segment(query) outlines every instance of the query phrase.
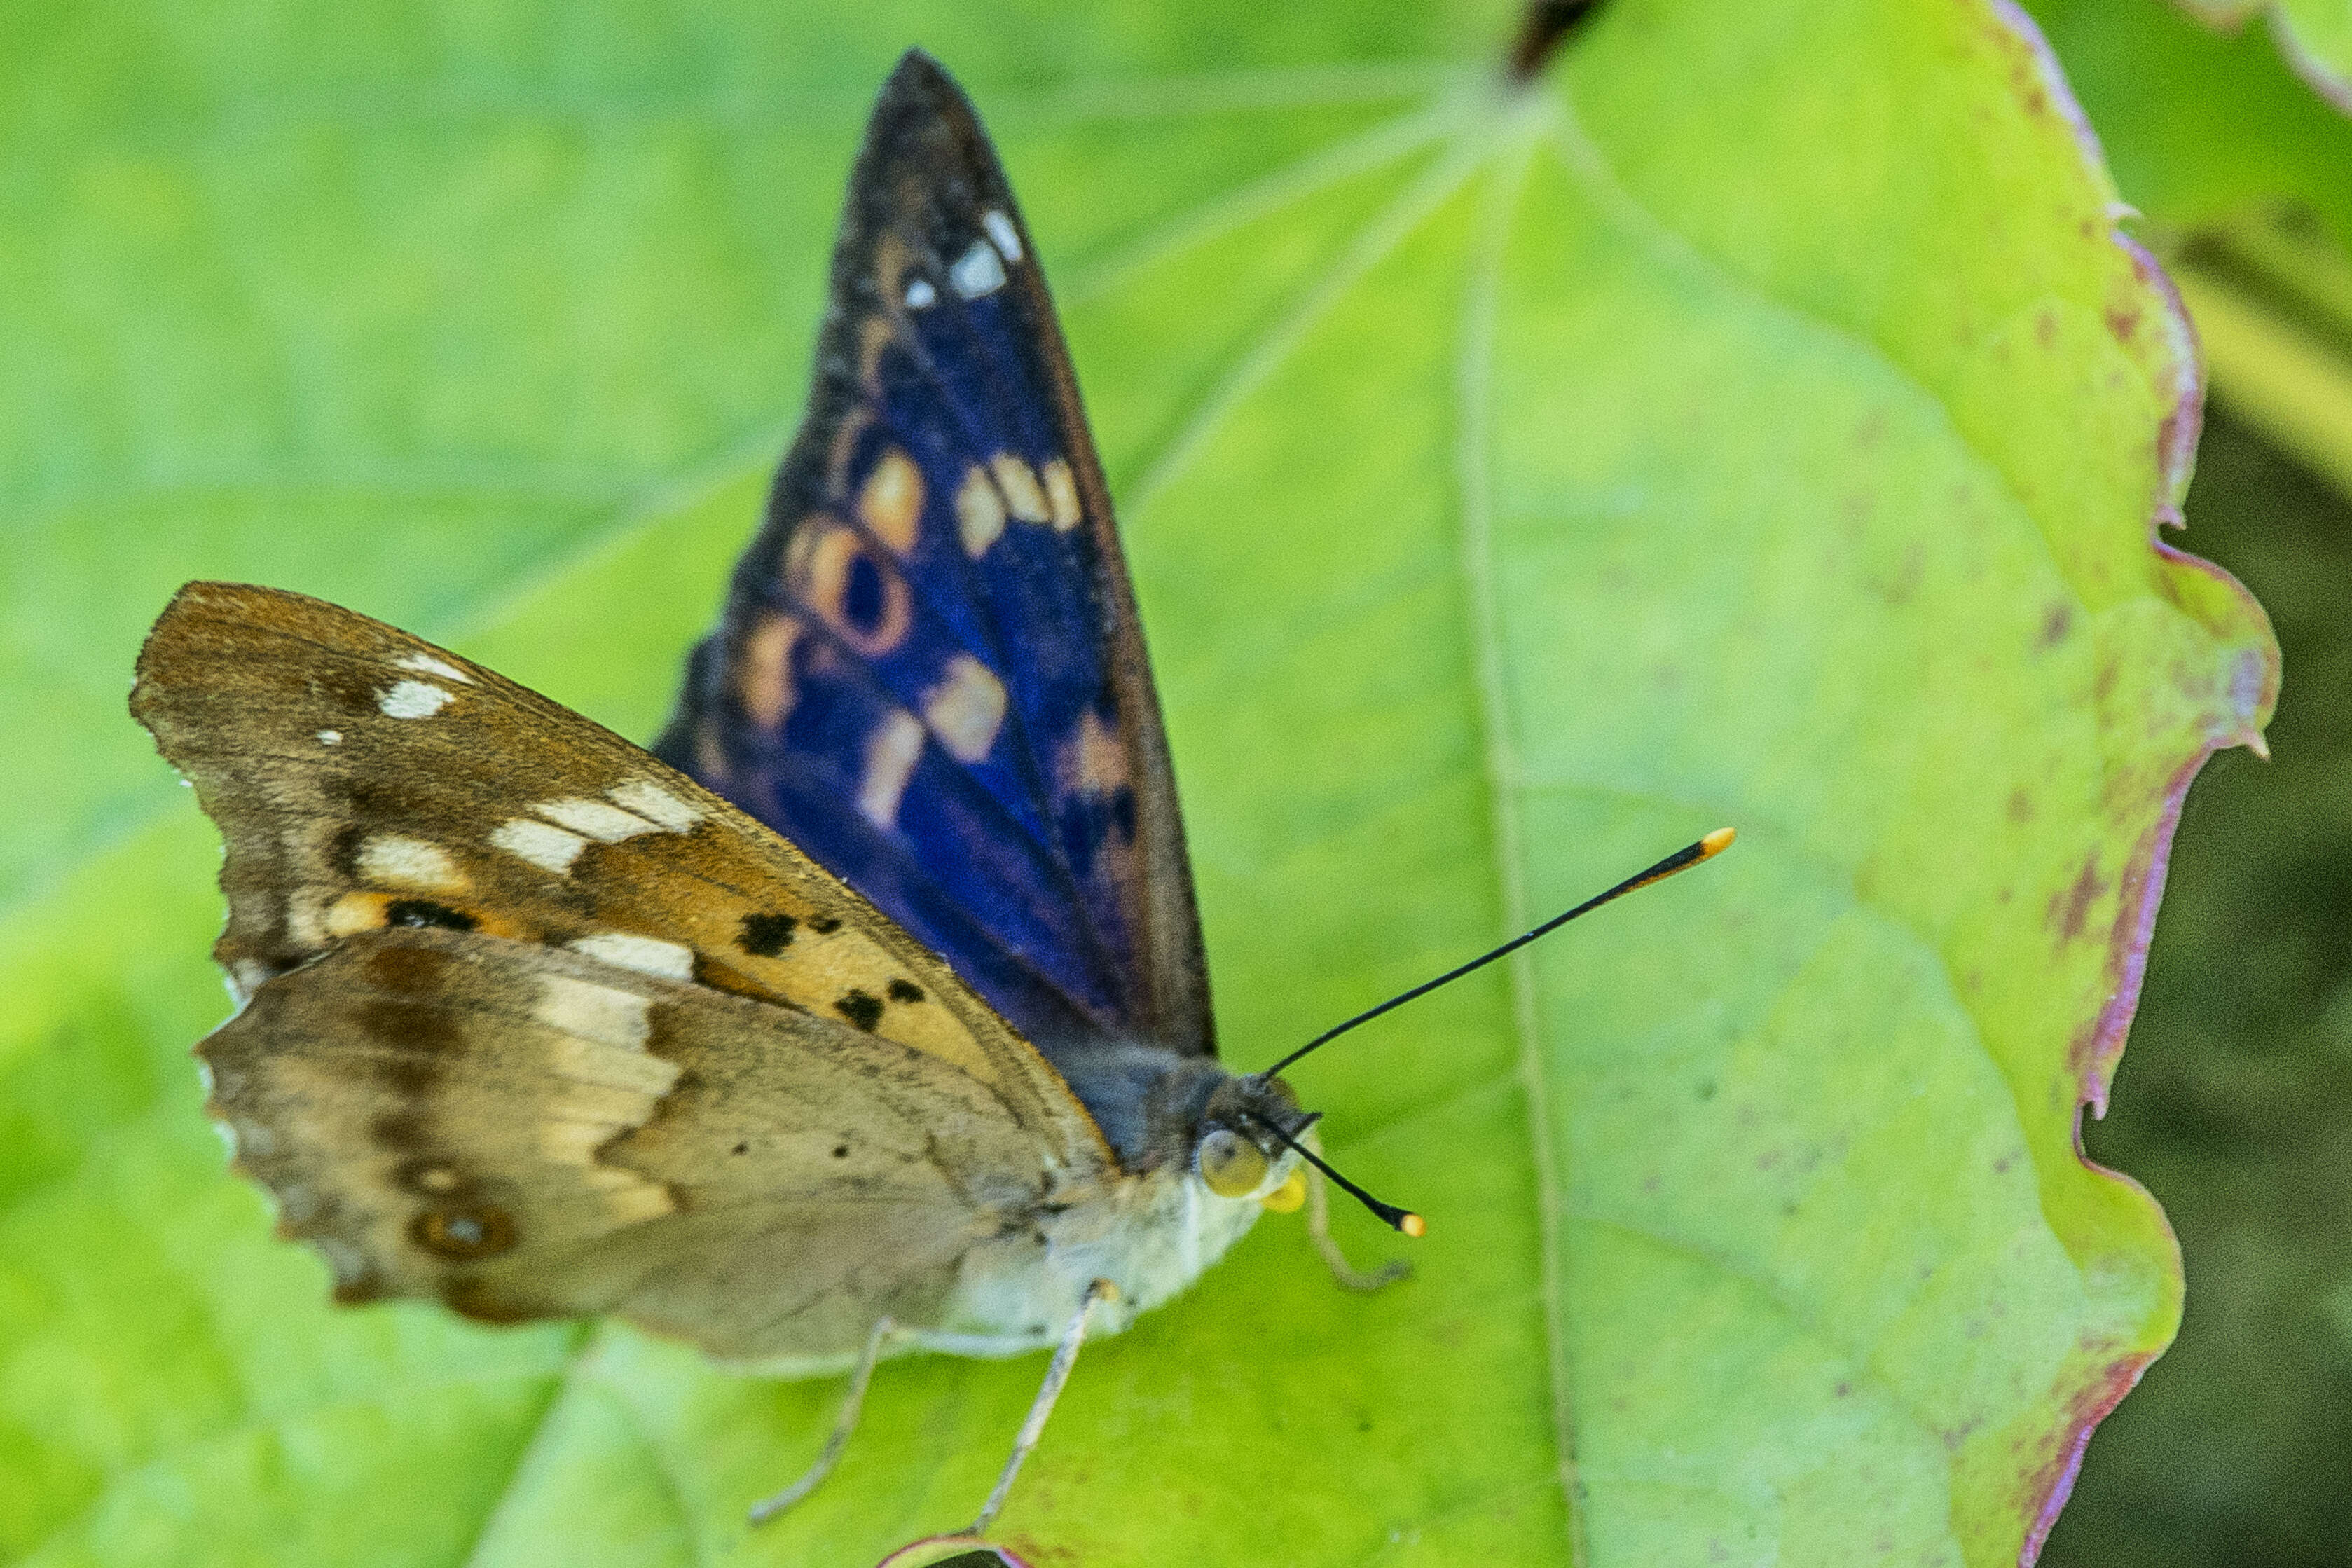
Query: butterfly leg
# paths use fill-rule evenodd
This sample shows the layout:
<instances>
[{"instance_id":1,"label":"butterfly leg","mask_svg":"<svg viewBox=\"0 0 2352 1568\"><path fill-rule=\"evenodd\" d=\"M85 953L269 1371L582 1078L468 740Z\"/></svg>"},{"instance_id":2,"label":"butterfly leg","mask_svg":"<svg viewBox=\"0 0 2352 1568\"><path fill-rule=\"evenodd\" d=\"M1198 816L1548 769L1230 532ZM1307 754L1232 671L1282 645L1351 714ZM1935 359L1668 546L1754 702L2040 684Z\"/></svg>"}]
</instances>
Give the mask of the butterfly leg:
<instances>
[{"instance_id":1,"label":"butterfly leg","mask_svg":"<svg viewBox=\"0 0 2352 1568\"><path fill-rule=\"evenodd\" d=\"M1038 1441L1063 1387L1070 1374L1082 1344L1091 1312L1097 1302L1116 1300L1118 1290L1109 1280L1094 1279L1065 1334L1016 1437L1013 1449L978 1516L966 1533L975 1537L982 1535L1001 1510L1026 1458Z\"/></svg>"},{"instance_id":2,"label":"butterfly leg","mask_svg":"<svg viewBox=\"0 0 2352 1568\"><path fill-rule=\"evenodd\" d=\"M750 1511L750 1523L761 1524L797 1504L814 1491L832 1470L857 1422L870 1378L885 1342L897 1330L893 1320L885 1315L875 1322L851 1378L849 1388L833 1430L818 1458L800 1478L785 1489L754 1505Z\"/></svg>"},{"instance_id":3,"label":"butterfly leg","mask_svg":"<svg viewBox=\"0 0 2352 1568\"><path fill-rule=\"evenodd\" d=\"M1348 1289L1370 1292L1411 1276L1410 1263L1394 1259L1370 1270L1358 1269L1349 1261L1329 1232L1328 1183L1319 1170L1302 1161L1307 1184L1307 1229L1310 1239L1338 1283ZM1306 1135L1310 1146L1319 1154L1320 1145L1310 1127Z\"/></svg>"}]
</instances>

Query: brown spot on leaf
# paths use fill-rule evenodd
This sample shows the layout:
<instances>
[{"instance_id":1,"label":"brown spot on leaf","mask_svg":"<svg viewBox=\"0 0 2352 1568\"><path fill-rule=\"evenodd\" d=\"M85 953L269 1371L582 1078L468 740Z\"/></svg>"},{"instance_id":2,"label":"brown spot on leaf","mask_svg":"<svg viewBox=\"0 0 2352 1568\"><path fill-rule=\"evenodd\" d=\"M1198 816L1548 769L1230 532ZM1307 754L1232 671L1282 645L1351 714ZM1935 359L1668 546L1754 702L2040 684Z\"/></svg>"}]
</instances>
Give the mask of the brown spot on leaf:
<instances>
[{"instance_id":1,"label":"brown spot on leaf","mask_svg":"<svg viewBox=\"0 0 2352 1568\"><path fill-rule=\"evenodd\" d=\"M2007 816L2011 821L2021 824L2032 821L2035 816L2035 807L2032 796L2022 787L2012 791L2007 802Z\"/></svg>"},{"instance_id":2,"label":"brown spot on leaf","mask_svg":"<svg viewBox=\"0 0 2352 1568\"><path fill-rule=\"evenodd\" d=\"M2105 320L2111 332L2121 342L2129 343L2135 335L2142 316L2140 309L2109 308L2105 313Z\"/></svg>"},{"instance_id":3,"label":"brown spot on leaf","mask_svg":"<svg viewBox=\"0 0 2352 1568\"><path fill-rule=\"evenodd\" d=\"M2058 928L2061 941L2068 943L2080 938L2092 907L2110 885L2099 873L2095 858L2085 862L2079 875L2065 891L2053 896L2050 907L2050 919Z\"/></svg>"},{"instance_id":4,"label":"brown spot on leaf","mask_svg":"<svg viewBox=\"0 0 2352 1568\"><path fill-rule=\"evenodd\" d=\"M2073 605L2061 602L2052 605L2046 615L2036 640L2036 649L2045 651L2059 646L2071 633L2074 616Z\"/></svg>"}]
</instances>

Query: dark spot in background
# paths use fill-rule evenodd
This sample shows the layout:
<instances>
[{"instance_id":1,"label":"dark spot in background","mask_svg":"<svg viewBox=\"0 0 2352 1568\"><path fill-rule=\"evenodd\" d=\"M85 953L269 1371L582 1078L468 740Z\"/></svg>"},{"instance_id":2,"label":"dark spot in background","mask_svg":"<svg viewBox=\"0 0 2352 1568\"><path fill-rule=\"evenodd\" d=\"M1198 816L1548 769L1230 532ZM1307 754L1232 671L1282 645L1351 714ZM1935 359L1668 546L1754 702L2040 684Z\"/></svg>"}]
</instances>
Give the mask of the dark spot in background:
<instances>
[{"instance_id":1,"label":"dark spot in background","mask_svg":"<svg viewBox=\"0 0 2352 1568\"><path fill-rule=\"evenodd\" d=\"M1525 10L1520 30L1507 58L1507 71L1514 79L1527 81L1540 72L1579 24L1597 9L1601 0L1533 0Z\"/></svg>"}]
</instances>

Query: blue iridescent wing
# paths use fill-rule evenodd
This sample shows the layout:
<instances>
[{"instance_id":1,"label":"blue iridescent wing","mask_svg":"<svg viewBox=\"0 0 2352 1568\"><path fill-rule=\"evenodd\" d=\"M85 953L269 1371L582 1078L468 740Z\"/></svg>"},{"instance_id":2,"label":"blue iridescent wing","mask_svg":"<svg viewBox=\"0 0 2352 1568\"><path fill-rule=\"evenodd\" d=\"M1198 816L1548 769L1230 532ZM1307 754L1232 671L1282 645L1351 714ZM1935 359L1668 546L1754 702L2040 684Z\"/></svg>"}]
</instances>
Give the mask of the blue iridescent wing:
<instances>
[{"instance_id":1,"label":"blue iridescent wing","mask_svg":"<svg viewBox=\"0 0 2352 1568\"><path fill-rule=\"evenodd\" d=\"M1122 1038L1214 1054L1204 963L1167 747L1113 514L1052 305L1011 191L971 105L939 65L917 51L903 59L878 99L850 186L806 419L777 477L763 529L738 565L722 626L695 651L679 711L656 749L665 759L779 830L930 947L1043 1050Z\"/></svg>"}]
</instances>

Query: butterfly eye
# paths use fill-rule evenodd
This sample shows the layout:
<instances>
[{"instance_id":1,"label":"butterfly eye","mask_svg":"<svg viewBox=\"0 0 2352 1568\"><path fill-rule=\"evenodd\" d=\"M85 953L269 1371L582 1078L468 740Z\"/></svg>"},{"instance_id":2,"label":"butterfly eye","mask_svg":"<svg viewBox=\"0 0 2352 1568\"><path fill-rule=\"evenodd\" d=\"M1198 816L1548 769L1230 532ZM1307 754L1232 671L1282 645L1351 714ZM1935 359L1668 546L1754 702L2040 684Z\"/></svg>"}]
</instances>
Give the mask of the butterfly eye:
<instances>
[{"instance_id":1,"label":"butterfly eye","mask_svg":"<svg viewBox=\"0 0 2352 1568\"><path fill-rule=\"evenodd\" d=\"M1264 1182L1269 1167L1265 1154L1255 1143L1223 1127L1213 1129L1199 1143L1196 1157L1197 1169L1209 1188L1218 1195L1230 1198L1246 1198Z\"/></svg>"}]
</instances>

